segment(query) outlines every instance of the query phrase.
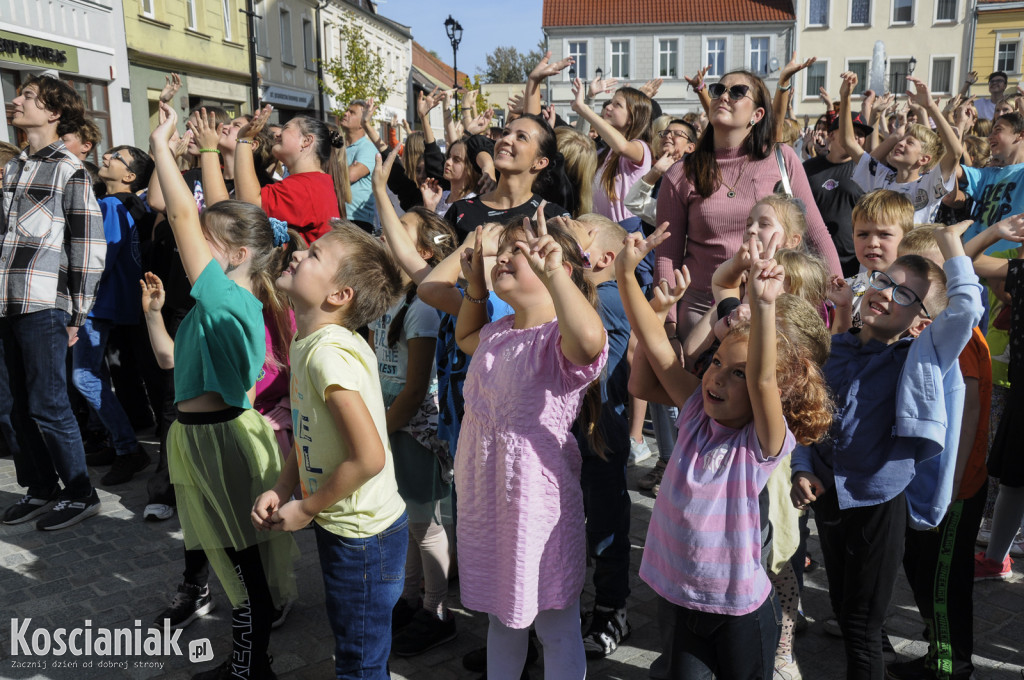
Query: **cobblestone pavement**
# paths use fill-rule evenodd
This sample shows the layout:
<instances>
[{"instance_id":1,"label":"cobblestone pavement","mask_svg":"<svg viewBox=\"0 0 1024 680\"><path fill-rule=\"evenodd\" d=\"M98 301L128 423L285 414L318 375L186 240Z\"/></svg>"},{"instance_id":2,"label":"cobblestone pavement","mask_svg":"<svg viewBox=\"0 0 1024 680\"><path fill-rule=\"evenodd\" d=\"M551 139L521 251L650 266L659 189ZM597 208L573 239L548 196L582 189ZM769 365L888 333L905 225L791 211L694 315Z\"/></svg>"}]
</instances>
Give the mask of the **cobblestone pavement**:
<instances>
[{"instance_id":1,"label":"cobblestone pavement","mask_svg":"<svg viewBox=\"0 0 1024 680\"><path fill-rule=\"evenodd\" d=\"M194 666L185 656L111 657L26 656L11 649L11 618L33 619L27 630L81 627L88 619L94 629L145 626L170 601L183 568L181 534L177 518L157 523L142 522L141 515L146 500L145 483L152 467L127 484L99 489L103 513L69 529L50 533L38 532L32 524L0 527L0 678L162 678L183 679L224 659L230 648L230 606L219 584L211 580L217 607L210 615L191 624L179 638L183 653L189 641L210 638L216 661ZM275 669L281 679L332 678L333 639L324 612L322 583L312 531L302 531L296 537L303 556L296 566L300 595L286 623L272 634L271 645ZM1012 582L985 581L975 586L976 676L977 680L1021 680L1024 674L1024 560L1019 560ZM633 680L645 679L659 647L655 595L636 575L654 499L634 490L632 520L633 570L629 617L634 633L610 658L588 664L590 678ZM392 676L397 680L444 680L475 677L461 666L462 655L485 644L486 617L460 609L457 587L452 588L451 604L460 630L456 640L412 659L392 659ZM796 641L796 657L807 680L842 678L842 642L825 634L821 624L829 608L823 568L807 575L803 607L812 624ZM905 580L901 577L886 627L902 659L924 654L920 622ZM0 508L11 504L21 496L11 458L0 459ZM653 461L630 470L631 489ZM816 536L812 534L811 552L820 557ZM584 606L592 600L592 587L584 593ZM539 665L531 672L534 679L543 677ZM102 472L92 469L93 479L97 484ZM77 666L62 668L57 664L77 662Z\"/></svg>"}]
</instances>

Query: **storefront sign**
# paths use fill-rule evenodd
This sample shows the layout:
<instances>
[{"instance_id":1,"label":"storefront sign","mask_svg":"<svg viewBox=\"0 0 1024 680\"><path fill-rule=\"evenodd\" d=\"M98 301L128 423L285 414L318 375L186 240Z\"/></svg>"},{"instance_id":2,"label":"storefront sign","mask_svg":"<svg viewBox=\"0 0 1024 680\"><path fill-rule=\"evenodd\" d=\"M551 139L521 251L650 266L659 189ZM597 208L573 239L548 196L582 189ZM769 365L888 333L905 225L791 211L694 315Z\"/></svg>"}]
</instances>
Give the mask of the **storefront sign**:
<instances>
[{"instance_id":1,"label":"storefront sign","mask_svg":"<svg viewBox=\"0 0 1024 680\"><path fill-rule=\"evenodd\" d=\"M63 72L78 73L78 61L77 48L59 43L29 37L5 31L0 31L0 60L46 68L57 68Z\"/></svg>"},{"instance_id":2,"label":"storefront sign","mask_svg":"<svg viewBox=\"0 0 1024 680\"><path fill-rule=\"evenodd\" d=\"M262 102L271 104L303 109L311 107L314 99L314 94L310 93L292 90L274 86L265 88L262 98Z\"/></svg>"}]
</instances>

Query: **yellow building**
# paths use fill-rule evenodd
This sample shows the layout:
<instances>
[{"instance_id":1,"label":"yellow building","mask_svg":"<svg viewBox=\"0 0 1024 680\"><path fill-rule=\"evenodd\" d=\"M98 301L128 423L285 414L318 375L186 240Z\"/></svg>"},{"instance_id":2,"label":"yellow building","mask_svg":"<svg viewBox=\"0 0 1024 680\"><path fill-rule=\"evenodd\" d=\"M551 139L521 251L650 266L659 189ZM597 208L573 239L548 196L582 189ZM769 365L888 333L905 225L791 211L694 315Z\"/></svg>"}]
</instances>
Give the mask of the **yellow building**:
<instances>
[{"instance_id":1,"label":"yellow building","mask_svg":"<svg viewBox=\"0 0 1024 680\"><path fill-rule=\"evenodd\" d=\"M238 11L245 8L245 0L124 0L125 30L129 61L135 142L144 142L157 121L157 102L168 73L176 72L181 75L183 85L172 103L183 118L191 107L201 104L223 106L232 116L249 111L249 73L245 16Z\"/></svg>"},{"instance_id":2,"label":"yellow building","mask_svg":"<svg viewBox=\"0 0 1024 680\"><path fill-rule=\"evenodd\" d=\"M1022 56L1024 45L1024 2L1013 0L980 0L976 6L974 39L971 49L971 69L979 74L979 82L973 86L971 93L981 98L988 98L987 77L992 71L1005 71L1008 76L1008 85L1006 93L1014 92L1015 85L1021 82Z\"/></svg>"}]
</instances>

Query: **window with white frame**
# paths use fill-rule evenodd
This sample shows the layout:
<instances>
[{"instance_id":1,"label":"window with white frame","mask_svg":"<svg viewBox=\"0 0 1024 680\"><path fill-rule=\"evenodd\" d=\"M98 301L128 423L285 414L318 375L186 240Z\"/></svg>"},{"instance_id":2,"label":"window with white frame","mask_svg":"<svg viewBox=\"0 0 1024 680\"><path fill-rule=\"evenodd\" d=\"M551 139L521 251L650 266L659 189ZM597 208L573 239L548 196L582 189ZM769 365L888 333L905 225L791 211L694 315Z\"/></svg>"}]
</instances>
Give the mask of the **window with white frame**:
<instances>
[{"instance_id":1,"label":"window with white frame","mask_svg":"<svg viewBox=\"0 0 1024 680\"><path fill-rule=\"evenodd\" d=\"M568 41L568 56L573 58L575 62L575 72L579 78L586 80L592 76L589 71L588 54L588 41ZM568 69L565 76L568 78Z\"/></svg>"},{"instance_id":2,"label":"window with white frame","mask_svg":"<svg viewBox=\"0 0 1024 680\"><path fill-rule=\"evenodd\" d=\"M234 16L231 5L232 5L232 0L222 0L222 9L224 25L224 38L229 41L233 39L232 22Z\"/></svg>"},{"instance_id":3,"label":"window with white frame","mask_svg":"<svg viewBox=\"0 0 1024 680\"><path fill-rule=\"evenodd\" d=\"M714 37L706 39L706 55L703 63L709 66L706 77L720 77L726 73L726 37Z\"/></svg>"},{"instance_id":4,"label":"window with white frame","mask_svg":"<svg viewBox=\"0 0 1024 680\"><path fill-rule=\"evenodd\" d=\"M870 64L870 60L851 60L847 62L847 70L857 75L858 79L857 85L854 88L852 94L857 95L862 94L867 87L867 81Z\"/></svg>"},{"instance_id":5,"label":"window with white frame","mask_svg":"<svg viewBox=\"0 0 1024 680\"><path fill-rule=\"evenodd\" d=\"M869 26L871 23L871 0L850 0L850 13L849 24L852 26Z\"/></svg>"},{"instance_id":6,"label":"window with white frame","mask_svg":"<svg viewBox=\"0 0 1024 680\"><path fill-rule=\"evenodd\" d=\"M807 69L805 81L805 96L809 98L815 98L819 96L819 89L825 86L827 82L828 66L828 59L819 59Z\"/></svg>"},{"instance_id":7,"label":"window with white frame","mask_svg":"<svg viewBox=\"0 0 1024 680\"><path fill-rule=\"evenodd\" d=\"M906 77L910 74L910 66L909 59L889 59L889 68L888 91L900 95L906 92L908 88Z\"/></svg>"},{"instance_id":8,"label":"window with white frame","mask_svg":"<svg viewBox=\"0 0 1024 680\"><path fill-rule=\"evenodd\" d=\"M254 11L256 16L254 19L255 26L256 50L257 54L265 57L269 56L269 42L267 30L267 21L266 17L267 3L263 0L254 0Z\"/></svg>"},{"instance_id":9,"label":"window with white frame","mask_svg":"<svg viewBox=\"0 0 1024 680\"><path fill-rule=\"evenodd\" d=\"M896 24L909 24L913 22L914 14L914 0L892 0L892 19L891 23Z\"/></svg>"},{"instance_id":10,"label":"window with white frame","mask_svg":"<svg viewBox=\"0 0 1024 680\"><path fill-rule=\"evenodd\" d=\"M284 7L280 7L280 17L281 61L286 64L294 64L292 45L292 35L290 11Z\"/></svg>"},{"instance_id":11,"label":"window with white frame","mask_svg":"<svg viewBox=\"0 0 1024 680\"><path fill-rule=\"evenodd\" d=\"M1010 73L1017 73L1019 70L1020 42L1019 38L1008 39L998 38L997 43L995 70Z\"/></svg>"},{"instance_id":12,"label":"window with white frame","mask_svg":"<svg viewBox=\"0 0 1024 680\"><path fill-rule=\"evenodd\" d=\"M197 25L198 15L196 5L196 0L186 0L186 14L187 28L191 30L197 30Z\"/></svg>"},{"instance_id":13,"label":"window with white frame","mask_svg":"<svg viewBox=\"0 0 1024 680\"><path fill-rule=\"evenodd\" d=\"M768 63L770 56L770 37L766 36L754 36L750 38L749 47L749 67L752 72L759 75L766 75L768 70Z\"/></svg>"},{"instance_id":14,"label":"window with white frame","mask_svg":"<svg viewBox=\"0 0 1024 680\"><path fill-rule=\"evenodd\" d=\"M308 18L303 18L302 23L303 53L304 58L303 64L306 69L311 71L315 69L316 50L315 48L313 24Z\"/></svg>"},{"instance_id":15,"label":"window with white frame","mask_svg":"<svg viewBox=\"0 0 1024 680\"><path fill-rule=\"evenodd\" d=\"M678 68L679 52L679 40L674 39L658 39L658 71L657 76L661 78L677 78L679 74Z\"/></svg>"},{"instance_id":16,"label":"window with white frame","mask_svg":"<svg viewBox=\"0 0 1024 680\"><path fill-rule=\"evenodd\" d=\"M809 0L808 5L808 11L807 26L828 26L829 20L830 0Z\"/></svg>"},{"instance_id":17,"label":"window with white frame","mask_svg":"<svg viewBox=\"0 0 1024 680\"><path fill-rule=\"evenodd\" d=\"M952 92L953 86L953 77L954 59L951 57L943 57L941 58L933 58L931 65L930 92L937 94L948 94Z\"/></svg>"},{"instance_id":18,"label":"window with white frame","mask_svg":"<svg viewBox=\"0 0 1024 680\"><path fill-rule=\"evenodd\" d=\"M628 79L630 71L630 40L612 40L610 44L611 68L610 78Z\"/></svg>"},{"instance_id":19,"label":"window with white frame","mask_svg":"<svg viewBox=\"0 0 1024 680\"><path fill-rule=\"evenodd\" d=\"M956 22L958 19L957 13L958 7L958 0L936 0L936 13L935 22Z\"/></svg>"},{"instance_id":20,"label":"window with white frame","mask_svg":"<svg viewBox=\"0 0 1024 680\"><path fill-rule=\"evenodd\" d=\"M142 15L149 18L153 18L155 15L154 9L154 4L155 0L140 0L140 7Z\"/></svg>"}]
</instances>

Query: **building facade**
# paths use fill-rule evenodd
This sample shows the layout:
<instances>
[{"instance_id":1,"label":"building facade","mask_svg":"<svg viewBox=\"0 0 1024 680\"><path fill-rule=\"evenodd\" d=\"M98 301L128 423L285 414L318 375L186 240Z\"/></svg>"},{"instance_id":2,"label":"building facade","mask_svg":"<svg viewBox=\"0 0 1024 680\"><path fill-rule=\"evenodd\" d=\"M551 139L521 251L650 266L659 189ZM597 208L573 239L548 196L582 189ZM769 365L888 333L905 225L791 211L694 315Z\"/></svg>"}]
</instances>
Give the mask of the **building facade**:
<instances>
[{"instance_id":1,"label":"building facade","mask_svg":"<svg viewBox=\"0 0 1024 680\"><path fill-rule=\"evenodd\" d=\"M200 105L223 106L231 117L250 111L250 91L245 16L238 11L246 6L244 0L124 0L124 21L131 75L131 97L135 140L144 146L151 129L158 123L158 99L167 77L172 71L181 74L182 87L172 103L182 118L192 109Z\"/></svg>"},{"instance_id":2,"label":"building facade","mask_svg":"<svg viewBox=\"0 0 1024 680\"><path fill-rule=\"evenodd\" d=\"M825 105L818 98L819 87L825 87L833 99L838 99L841 73L850 69L859 75L858 95L866 88L876 41L883 40L886 55L885 72L886 90L903 95L907 89L906 76L912 75L925 81L934 95L948 95L958 90L969 68L963 56L969 53L971 36L967 19L969 6L975 0L795 0L798 29L796 49L801 60L816 56L818 62L795 78L793 104L795 113L817 115L824 113Z\"/></svg>"},{"instance_id":3,"label":"building facade","mask_svg":"<svg viewBox=\"0 0 1024 680\"><path fill-rule=\"evenodd\" d=\"M977 3L973 18L974 31L970 55L970 69L978 72L979 80L970 92L981 98L987 98L989 94L986 82L988 75L994 71L1004 71L1008 76L1007 94L1012 94L1016 85L1022 83L1022 55L1024 51L1024 2L1013 0L984 0Z\"/></svg>"},{"instance_id":4,"label":"building facade","mask_svg":"<svg viewBox=\"0 0 1024 680\"><path fill-rule=\"evenodd\" d=\"M275 106L270 122L282 123L297 115L318 116L317 108L318 86L317 80L316 25L318 16L316 0L254 0L256 49L261 88L260 97L262 103Z\"/></svg>"},{"instance_id":5,"label":"building facade","mask_svg":"<svg viewBox=\"0 0 1024 680\"><path fill-rule=\"evenodd\" d=\"M736 0L718 3L666 2L643 0L630 4L605 0L544 0L543 28L553 61L571 56L575 58L574 67L549 80L549 100L566 120L575 119L568 106L572 102L571 81L576 75L589 82L600 73L604 78L618 78L620 85L638 86L651 79L662 78L664 82L656 98L664 112L677 115L700 110L699 98L688 86L684 76L693 76L703 65L710 65L706 80L712 82L731 70L748 69L757 73L774 89L779 64L787 60L793 44L794 16L789 0Z\"/></svg>"},{"instance_id":6,"label":"building facade","mask_svg":"<svg viewBox=\"0 0 1024 680\"><path fill-rule=\"evenodd\" d=\"M48 72L72 83L83 98L88 115L96 121L103 138L93 154L96 161L103 150L118 144L131 144L135 141L131 131L131 92L129 86L129 67L124 35L124 23L121 0L55 0L45 3L32 0L0 0L0 92L5 103L7 122L0 134L0 139L17 144L24 141L11 124L12 101L24 79L33 73Z\"/></svg>"}]
</instances>

